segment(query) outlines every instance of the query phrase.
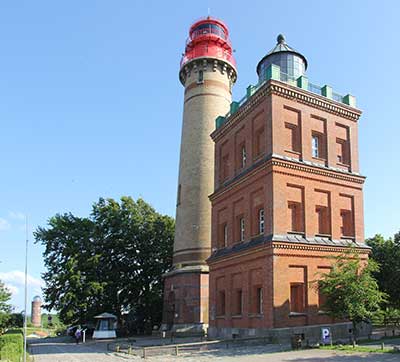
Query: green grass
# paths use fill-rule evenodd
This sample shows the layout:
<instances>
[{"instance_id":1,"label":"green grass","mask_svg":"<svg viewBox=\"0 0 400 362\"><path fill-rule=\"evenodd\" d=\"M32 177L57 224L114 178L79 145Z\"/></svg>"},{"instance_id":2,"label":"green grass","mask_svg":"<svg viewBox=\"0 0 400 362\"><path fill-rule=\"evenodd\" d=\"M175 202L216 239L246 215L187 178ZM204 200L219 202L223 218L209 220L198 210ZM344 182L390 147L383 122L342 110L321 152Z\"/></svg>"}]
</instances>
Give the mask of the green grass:
<instances>
[{"instance_id":1,"label":"green grass","mask_svg":"<svg viewBox=\"0 0 400 362\"><path fill-rule=\"evenodd\" d=\"M320 349L330 350L341 351L352 353L354 352L375 353L394 353L393 349L385 347L384 349L374 347L357 345L354 347L351 345L335 345L331 346L321 346Z\"/></svg>"}]
</instances>

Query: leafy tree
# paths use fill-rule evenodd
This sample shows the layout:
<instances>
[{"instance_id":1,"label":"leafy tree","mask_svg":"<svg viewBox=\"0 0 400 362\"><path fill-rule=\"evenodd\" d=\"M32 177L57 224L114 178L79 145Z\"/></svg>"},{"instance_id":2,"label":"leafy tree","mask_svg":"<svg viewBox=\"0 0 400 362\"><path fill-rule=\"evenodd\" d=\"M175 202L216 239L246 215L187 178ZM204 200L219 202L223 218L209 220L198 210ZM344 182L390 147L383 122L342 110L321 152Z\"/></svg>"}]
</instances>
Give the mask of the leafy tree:
<instances>
[{"instance_id":1,"label":"leafy tree","mask_svg":"<svg viewBox=\"0 0 400 362\"><path fill-rule=\"evenodd\" d=\"M141 316L142 323L157 324L161 321L162 299L162 274L169 270L172 260L172 250L174 230L174 219L158 213L142 199L135 201L129 197L122 197L120 202L110 199L101 199L94 204L89 218L79 218L71 214L57 215L50 219L48 228L39 227L35 234L36 241L45 245L44 259L47 270L44 274L45 285L44 294L47 308L58 310L61 320L65 323L82 323L88 321L95 315L105 311L116 313L120 319L121 314L131 312Z\"/></svg>"},{"instance_id":2,"label":"leafy tree","mask_svg":"<svg viewBox=\"0 0 400 362\"><path fill-rule=\"evenodd\" d=\"M372 249L371 258L377 262L381 267L373 272L374 277L377 279L380 289L388 295L387 302L385 306L397 309L400 309L400 280L398 276L400 275L400 233L396 233L394 238L385 239L382 235L378 234L371 238L366 240L366 242Z\"/></svg>"},{"instance_id":3,"label":"leafy tree","mask_svg":"<svg viewBox=\"0 0 400 362\"><path fill-rule=\"evenodd\" d=\"M0 280L0 335L7 326L10 318L10 315L12 308L10 304L8 303L11 298L11 293L5 286Z\"/></svg>"},{"instance_id":4,"label":"leafy tree","mask_svg":"<svg viewBox=\"0 0 400 362\"><path fill-rule=\"evenodd\" d=\"M8 329L9 328L22 328L23 326L23 314L21 313L12 313L12 315L11 313L8 321L7 324Z\"/></svg>"},{"instance_id":5,"label":"leafy tree","mask_svg":"<svg viewBox=\"0 0 400 362\"><path fill-rule=\"evenodd\" d=\"M352 250L336 257L329 273L322 274L322 279L318 281L318 287L325 298L324 309L330 315L335 318L342 319L349 319L353 325L353 333L356 333L356 325L363 321L370 321L374 313L380 309L380 306L385 299L385 294L380 291L377 282L371 274L378 270L378 264L372 260L369 260L368 264L364 265L357 254Z\"/></svg>"}]
</instances>

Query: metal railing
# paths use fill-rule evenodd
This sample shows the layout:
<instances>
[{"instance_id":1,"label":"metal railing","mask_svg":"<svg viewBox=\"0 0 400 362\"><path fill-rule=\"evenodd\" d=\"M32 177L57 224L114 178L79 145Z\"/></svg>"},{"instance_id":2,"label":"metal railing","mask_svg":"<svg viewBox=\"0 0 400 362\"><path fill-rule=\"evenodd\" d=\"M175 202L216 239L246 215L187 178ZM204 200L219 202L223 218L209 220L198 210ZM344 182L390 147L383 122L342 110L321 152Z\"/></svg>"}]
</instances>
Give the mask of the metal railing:
<instances>
[{"instance_id":1,"label":"metal railing","mask_svg":"<svg viewBox=\"0 0 400 362\"><path fill-rule=\"evenodd\" d=\"M267 77L261 80L255 85L249 87L252 87L250 94L248 93L237 102L232 103L236 103L232 110L232 107L229 112L225 115L225 119L229 117L233 114L236 113L239 108L256 92L270 79ZM297 87L298 85L298 78L283 72L279 72L279 79L275 78L271 78L273 79L281 81ZM317 85L310 82L308 82L307 86L307 90L312 93L324 96L323 91L323 87ZM337 102L344 103L344 97L340 94L332 91L332 100ZM226 122L219 122L219 126Z\"/></svg>"}]
</instances>

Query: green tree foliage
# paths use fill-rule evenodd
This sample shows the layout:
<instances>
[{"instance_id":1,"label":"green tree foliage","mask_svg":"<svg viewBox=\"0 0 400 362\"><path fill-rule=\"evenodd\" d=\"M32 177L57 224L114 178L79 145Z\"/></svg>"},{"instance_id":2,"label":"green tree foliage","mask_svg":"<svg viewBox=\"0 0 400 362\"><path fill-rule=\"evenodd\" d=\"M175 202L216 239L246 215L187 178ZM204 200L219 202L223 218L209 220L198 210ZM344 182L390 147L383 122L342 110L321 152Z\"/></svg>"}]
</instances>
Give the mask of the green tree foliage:
<instances>
[{"instance_id":1,"label":"green tree foliage","mask_svg":"<svg viewBox=\"0 0 400 362\"><path fill-rule=\"evenodd\" d=\"M374 277L377 279L380 289L388 295L386 306L391 308L400 309L400 277L399 279L400 271L400 233L396 233L393 238L386 239L381 235L378 234L371 238L366 240L366 243L372 248L371 259L375 260L380 265L379 269L373 272Z\"/></svg>"},{"instance_id":2,"label":"green tree foliage","mask_svg":"<svg viewBox=\"0 0 400 362\"><path fill-rule=\"evenodd\" d=\"M174 221L171 217L159 214L147 203L140 198L135 202L131 197L122 197L120 202L110 199L101 199L93 205L92 212L89 218L80 218L71 214L57 215L51 218L47 228L39 227L35 233L35 239L45 246L44 259L47 271L43 275L45 282L44 295L47 309L58 309L60 318L65 323L84 323L97 314L105 311L115 313L120 317L121 311L132 312L141 317L142 323L157 324L161 321L162 301L162 274L168 271L172 262L172 252L174 229Z\"/></svg>"},{"instance_id":3,"label":"green tree foliage","mask_svg":"<svg viewBox=\"0 0 400 362\"><path fill-rule=\"evenodd\" d=\"M7 326L10 318L10 315L12 308L10 304L8 303L11 298L11 294L4 284L0 280L0 335Z\"/></svg>"},{"instance_id":4,"label":"green tree foliage","mask_svg":"<svg viewBox=\"0 0 400 362\"><path fill-rule=\"evenodd\" d=\"M7 326L9 328L22 328L23 326L23 314L21 313L14 313L10 314L10 317L8 321Z\"/></svg>"},{"instance_id":5,"label":"green tree foliage","mask_svg":"<svg viewBox=\"0 0 400 362\"><path fill-rule=\"evenodd\" d=\"M360 258L353 250L336 257L331 269L329 273L322 274L322 279L318 281L318 286L322 294L325 295L325 302L323 307L332 317L340 319L349 319L353 324L353 331L356 331L356 325L363 321L370 321L373 316L380 308L380 306L385 299L385 294L380 291L377 282L371 274L375 272L379 269L377 263L372 260L369 261L367 265L362 265Z\"/></svg>"}]
</instances>

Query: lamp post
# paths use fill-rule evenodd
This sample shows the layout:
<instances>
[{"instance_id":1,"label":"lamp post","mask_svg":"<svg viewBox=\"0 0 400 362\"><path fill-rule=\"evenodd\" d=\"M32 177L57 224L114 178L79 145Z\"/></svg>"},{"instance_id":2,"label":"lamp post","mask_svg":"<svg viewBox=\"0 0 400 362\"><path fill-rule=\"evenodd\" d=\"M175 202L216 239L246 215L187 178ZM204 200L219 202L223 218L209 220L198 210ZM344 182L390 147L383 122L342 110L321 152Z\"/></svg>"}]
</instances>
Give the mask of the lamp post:
<instances>
[{"instance_id":1,"label":"lamp post","mask_svg":"<svg viewBox=\"0 0 400 362\"><path fill-rule=\"evenodd\" d=\"M23 358L23 362L26 362L26 358L27 340L27 285L28 265L28 218L26 215L26 240L25 261L25 298L24 302L25 306L24 321L24 341Z\"/></svg>"}]
</instances>

